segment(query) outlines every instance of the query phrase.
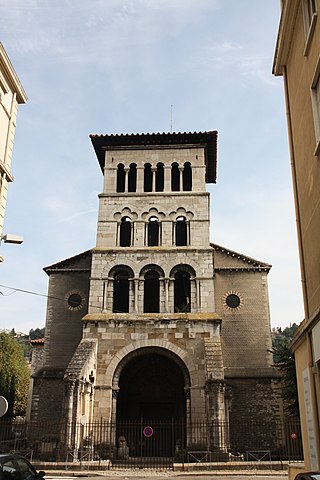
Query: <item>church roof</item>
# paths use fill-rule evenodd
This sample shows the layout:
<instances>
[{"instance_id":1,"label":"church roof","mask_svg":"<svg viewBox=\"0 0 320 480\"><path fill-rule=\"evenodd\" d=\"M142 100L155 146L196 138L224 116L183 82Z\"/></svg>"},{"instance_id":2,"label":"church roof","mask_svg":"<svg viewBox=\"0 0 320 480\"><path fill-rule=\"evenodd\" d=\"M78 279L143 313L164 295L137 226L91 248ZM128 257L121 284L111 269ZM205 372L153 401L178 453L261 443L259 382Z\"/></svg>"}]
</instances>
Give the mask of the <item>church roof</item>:
<instances>
[{"instance_id":1,"label":"church roof","mask_svg":"<svg viewBox=\"0 0 320 480\"><path fill-rule=\"evenodd\" d=\"M217 159L217 131L206 131L208 132L158 133L126 134L91 134L90 137L102 171L104 168L105 150L119 148L128 147L145 148L157 146L162 146L199 145L205 148L206 178L207 183L216 183Z\"/></svg>"},{"instance_id":2,"label":"church roof","mask_svg":"<svg viewBox=\"0 0 320 480\"><path fill-rule=\"evenodd\" d=\"M80 262L88 257L92 258L91 257L92 251L88 250L81 253L48 266L42 269L49 275L54 272L63 270L74 271L86 271L91 269L87 265Z\"/></svg>"},{"instance_id":3,"label":"church roof","mask_svg":"<svg viewBox=\"0 0 320 480\"><path fill-rule=\"evenodd\" d=\"M215 264L215 270L221 269L252 270L258 270L269 271L272 267L272 265L253 258L243 254L217 244L211 243L211 245L215 251L219 252L229 258L237 261L234 266L225 266L217 267Z\"/></svg>"}]
</instances>

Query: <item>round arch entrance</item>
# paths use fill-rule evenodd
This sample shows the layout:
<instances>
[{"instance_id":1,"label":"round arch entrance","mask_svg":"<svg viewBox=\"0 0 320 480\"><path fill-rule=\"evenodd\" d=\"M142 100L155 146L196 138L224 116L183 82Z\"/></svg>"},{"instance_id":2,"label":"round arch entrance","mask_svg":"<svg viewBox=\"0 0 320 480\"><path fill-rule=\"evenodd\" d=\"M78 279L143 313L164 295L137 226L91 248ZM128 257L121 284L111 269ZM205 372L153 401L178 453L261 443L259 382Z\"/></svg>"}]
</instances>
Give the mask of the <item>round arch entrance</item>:
<instances>
[{"instance_id":1,"label":"round arch entrance","mask_svg":"<svg viewBox=\"0 0 320 480\"><path fill-rule=\"evenodd\" d=\"M164 421L184 420L186 415L186 390L189 386L189 376L186 368L182 361L175 355L160 348L143 348L137 350L124 359L120 368L118 384L119 391L117 401L117 420L136 420L153 421L157 422Z\"/></svg>"},{"instance_id":2,"label":"round arch entrance","mask_svg":"<svg viewBox=\"0 0 320 480\"><path fill-rule=\"evenodd\" d=\"M183 361L174 353L159 347L144 347L136 350L124 358L119 364L114 376L114 387L118 388L116 412L117 424L117 436L125 436L132 456L140 455L152 457L173 455L178 443L183 445L185 438L186 413L189 409L187 395L190 385L189 373ZM145 434L145 427L151 428L152 435L148 438Z\"/></svg>"}]
</instances>

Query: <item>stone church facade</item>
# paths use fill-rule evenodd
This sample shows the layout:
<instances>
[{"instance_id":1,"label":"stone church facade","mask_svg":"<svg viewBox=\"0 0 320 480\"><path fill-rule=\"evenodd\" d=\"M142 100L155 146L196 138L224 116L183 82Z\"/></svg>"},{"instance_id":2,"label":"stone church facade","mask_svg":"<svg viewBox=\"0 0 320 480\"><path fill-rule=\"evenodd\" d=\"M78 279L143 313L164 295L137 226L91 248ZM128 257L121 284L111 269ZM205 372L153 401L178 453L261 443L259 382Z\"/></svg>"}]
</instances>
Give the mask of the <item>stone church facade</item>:
<instances>
[{"instance_id":1,"label":"stone church facade","mask_svg":"<svg viewBox=\"0 0 320 480\"><path fill-rule=\"evenodd\" d=\"M231 436L240 438L240 428L252 421L266 425L263 435L270 440L273 434L274 420L280 416L280 405L276 386L278 378L272 365L267 277L270 265L210 242L209 194L205 184L216 182L217 132L120 135L90 135L104 178L104 187L100 197L96 247L90 250L45 268L49 281L45 344L41 364L35 368L30 416L34 423L57 422L66 445L75 445L73 425L77 422L88 424L102 420L114 425L132 421L140 421L150 425L159 422L181 422L187 427L183 444L201 448L204 439L191 438L191 425L197 422L220 426L210 441L217 450L226 451L235 443ZM111 441L116 449L119 441L115 429Z\"/></svg>"}]
</instances>

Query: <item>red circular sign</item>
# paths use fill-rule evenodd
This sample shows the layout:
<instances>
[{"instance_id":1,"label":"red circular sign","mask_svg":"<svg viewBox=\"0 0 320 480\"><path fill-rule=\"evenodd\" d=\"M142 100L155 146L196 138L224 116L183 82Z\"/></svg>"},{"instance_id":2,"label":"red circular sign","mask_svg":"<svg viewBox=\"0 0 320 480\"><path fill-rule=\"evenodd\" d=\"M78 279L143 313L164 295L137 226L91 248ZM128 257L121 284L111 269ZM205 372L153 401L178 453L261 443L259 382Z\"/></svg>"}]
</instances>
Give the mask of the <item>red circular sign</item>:
<instances>
[{"instance_id":1,"label":"red circular sign","mask_svg":"<svg viewBox=\"0 0 320 480\"><path fill-rule=\"evenodd\" d=\"M297 438L297 434L296 433L292 433L290 436L292 440L296 440Z\"/></svg>"},{"instance_id":2,"label":"red circular sign","mask_svg":"<svg viewBox=\"0 0 320 480\"><path fill-rule=\"evenodd\" d=\"M145 428L144 426L143 432L144 436L148 438L152 436L153 434L153 428L150 426L146 426Z\"/></svg>"}]
</instances>

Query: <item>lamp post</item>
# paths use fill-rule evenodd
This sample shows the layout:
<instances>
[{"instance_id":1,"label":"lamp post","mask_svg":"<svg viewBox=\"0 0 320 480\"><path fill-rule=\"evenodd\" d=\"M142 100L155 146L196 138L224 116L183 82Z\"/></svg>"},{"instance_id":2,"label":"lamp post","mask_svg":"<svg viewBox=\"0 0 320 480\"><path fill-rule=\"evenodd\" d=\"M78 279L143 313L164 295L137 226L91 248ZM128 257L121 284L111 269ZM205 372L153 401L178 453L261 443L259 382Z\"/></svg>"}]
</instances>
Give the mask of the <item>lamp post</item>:
<instances>
[{"instance_id":1,"label":"lamp post","mask_svg":"<svg viewBox=\"0 0 320 480\"><path fill-rule=\"evenodd\" d=\"M1 242L12 244L22 244L24 239L22 236L11 234L0 235L0 244L1 246ZM0 262L3 262L4 258L0 255Z\"/></svg>"}]
</instances>

